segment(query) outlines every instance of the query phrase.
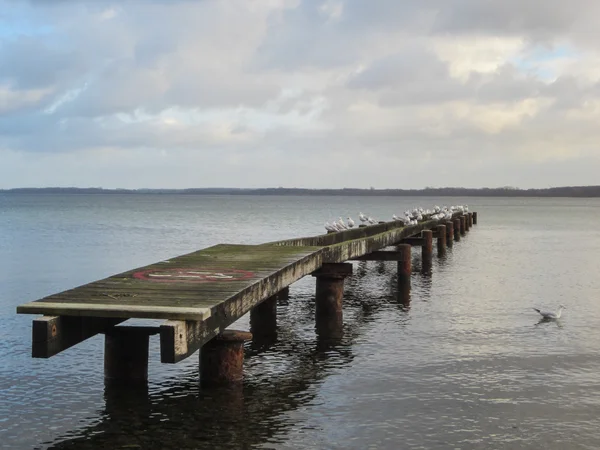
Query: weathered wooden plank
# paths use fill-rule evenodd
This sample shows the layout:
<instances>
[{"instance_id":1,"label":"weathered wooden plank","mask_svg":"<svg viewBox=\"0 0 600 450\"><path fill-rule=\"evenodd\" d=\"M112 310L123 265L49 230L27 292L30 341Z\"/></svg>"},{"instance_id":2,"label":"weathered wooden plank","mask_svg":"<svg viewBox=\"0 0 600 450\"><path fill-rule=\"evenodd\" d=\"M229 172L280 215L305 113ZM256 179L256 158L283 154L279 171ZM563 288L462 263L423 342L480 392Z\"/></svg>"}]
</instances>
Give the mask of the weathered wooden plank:
<instances>
[{"instance_id":1,"label":"weathered wooden plank","mask_svg":"<svg viewBox=\"0 0 600 450\"><path fill-rule=\"evenodd\" d=\"M282 269L299 267L311 260L311 267L321 263L320 248L304 248L296 247L228 245L223 244L164 262L136 269L76 288L46 297L40 300L19 306L16 312L23 313L79 316L157 318L201 321L208 318L213 307L248 292L255 292L251 288L262 283L276 283Z\"/></svg>"},{"instance_id":2,"label":"weathered wooden plank","mask_svg":"<svg viewBox=\"0 0 600 450\"><path fill-rule=\"evenodd\" d=\"M151 306L146 305L114 304L65 303L39 302L33 302L26 305L26 309L18 308L17 312L31 314L43 314L50 310L59 316L101 317L120 318L124 319L131 318L193 318L193 320L203 320L210 316L210 308L204 307Z\"/></svg>"},{"instance_id":3,"label":"weathered wooden plank","mask_svg":"<svg viewBox=\"0 0 600 450\"><path fill-rule=\"evenodd\" d=\"M125 319L100 318L88 317L61 316L45 316L33 320L32 329L32 357L37 358L48 358L57 354L99 333L105 332Z\"/></svg>"},{"instance_id":4,"label":"weathered wooden plank","mask_svg":"<svg viewBox=\"0 0 600 450\"><path fill-rule=\"evenodd\" d=\"M192 354L209 340L241 317L265 299L277 294L292 283L322 267L322 251L318 251L282 268L276 273L255 283L231 297L217 304L212 308L210 317L202 320L181 320L167 322L161 326L161 361L165 363L175 363L184 359Z\"/></svg>"}]
</instances>

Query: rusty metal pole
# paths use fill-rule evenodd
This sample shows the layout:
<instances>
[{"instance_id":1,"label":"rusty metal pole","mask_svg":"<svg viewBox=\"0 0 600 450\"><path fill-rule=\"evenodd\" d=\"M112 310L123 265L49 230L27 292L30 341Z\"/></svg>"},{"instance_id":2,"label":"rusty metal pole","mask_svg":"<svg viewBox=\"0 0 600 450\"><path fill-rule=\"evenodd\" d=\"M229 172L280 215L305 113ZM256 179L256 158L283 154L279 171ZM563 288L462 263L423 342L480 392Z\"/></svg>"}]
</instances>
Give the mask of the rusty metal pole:
<instances>
[{"instance_id":1,"label":"rusty metal pole","mask_svg":"<svg viewBox=\"0 0 600 450\"><path fill-rule=\"evenodd\" d=\"M473 224L476 225L477 223L477 212L473 212L472 215L473 220Z\"/></svg>"},{"instance_id":2,"label":"rusty metal pole","mask_svg":"<svg viewBox=\"0 0 600 450\"><path fill-rule=\"evenodd\" d=\"M450 221L446 221L446 230L447 236L446 243L449 248L453 247L454 233L454 226L453 221L449 220Z\"/></svg>"},{"instance_id":3,"label":"rusty metal pole","mask_svg":"<svg viewBox=\"0 0 600 450\"><path fill-rule=\"evenodd\" d=\"M399 252L402 254L400 259L398 261L398 292L405 292L410 289L411 282L412 262L412 248L410 244L401 244L397 246L398 253Z\"/></svg>"},{"instance_id":4,"label":"rusty metal pole","mask_svg":"<svg viewBox=\"0 0 600 450\"><path fill-rule=\"evenodd\" d=\"M352 274L352 264L348 263L341 263L337 264L325 263L321 268L312 274L316 279L316 331L319 336L325 338L337 338L341 337L343 330L343 303L344 279Z\"/></svg>"},{"instance_id":5,"label":"rusty metal pole","mask_svg":"<svg viewBox=\"0 0 600 450\"><path fill-rule=\"evenodd\" d=\"M456 218L455 220L454 218L454 240L456 241L460 241L461 239L461 223L460 218Z\"/></svg>"},{"instance_id":6,"label":"rusty metal pole","mask_svg":"<svg viewBox=\"0 0 600 450\"><path fill-rule=\"evenodd\" d=\"M423 230L422 233L423 244L421 248L422 250L422 273L430 273L432 268L433 246L433 232L430 230Z\"/></svg>"},{"instance_id":7,"label":"rusty metal pole","mask_svg":"<svg viewBox=\"0 0 600 450\"><path fill-rule=\"evenodd\" d=\"M445 225L438 225L437 228L437 248L438 256L441 257L445 255L446 253L446 240L447 234Z\"/></svg>"},{"instance_id":8,"label":"rusty metal pole","mask_svg":"<svg viewBox=\"0 0 600 450\"><path fill-rule=\"evenodd\" d=\"M201 384L205 386L214 386L240 383L243 379L244 341L252 339L252 334L248 332L233 330L225 330L207 343L201 348L200 355L200 376Z\"/></svg>"},{"instance_id":9,"label":"rusty metal pole","mask_svg":"<svg viewBox=\"0 0 600 450\"><path fill-rule=\"evenodd\" d=\"M268 298L253 308L250 312L250 330L254 339L263 337L276 335L277 321L277 306L278 294Z\"/></svg>"},{"instance_id":10,"label":"rusty metal pole","mask_svg":"<svg viewBox=\"0 0 600 450\"><path fill-rule=\"evenodd\" d=\"M115 327L105 334L104 373L105 381L112 383L134 383L142 384L147 382L148 374L149 334L134 327Z\"/></svg>"}]
</instances>

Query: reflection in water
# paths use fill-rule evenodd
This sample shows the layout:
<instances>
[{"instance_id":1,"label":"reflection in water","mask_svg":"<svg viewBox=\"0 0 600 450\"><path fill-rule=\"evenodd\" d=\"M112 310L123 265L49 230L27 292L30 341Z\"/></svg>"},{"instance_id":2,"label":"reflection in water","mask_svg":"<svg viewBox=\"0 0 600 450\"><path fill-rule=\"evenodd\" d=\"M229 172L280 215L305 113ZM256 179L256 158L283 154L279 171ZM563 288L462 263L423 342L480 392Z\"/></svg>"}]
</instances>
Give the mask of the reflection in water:
<instances>
[{"instance_id":1,"label":"reflection in water","mask_svg":"<svg viewBox=\"0 0 600 450\"><path fill-rule=\"evenodd\" d=\"M535 325L535 326L544 325L554 324L559 328L563 328L563 324L562 323L559 319L552 319L544 317L542 317Z\"/></svg>"}]
</instances>

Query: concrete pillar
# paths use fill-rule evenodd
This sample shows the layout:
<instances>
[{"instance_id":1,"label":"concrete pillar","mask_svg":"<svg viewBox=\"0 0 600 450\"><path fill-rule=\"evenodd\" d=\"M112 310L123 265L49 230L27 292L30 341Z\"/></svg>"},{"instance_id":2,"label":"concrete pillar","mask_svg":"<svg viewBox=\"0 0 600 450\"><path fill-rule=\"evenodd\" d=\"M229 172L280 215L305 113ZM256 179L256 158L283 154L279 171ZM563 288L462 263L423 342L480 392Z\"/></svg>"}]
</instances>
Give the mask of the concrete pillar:
<instances>
[{"instance_id":1,"label":"concrete pillar","mask_svg":"<svg viewBox=\"0 0 600 450\"><path fill-rule=\"evenodd\" d=\"M453 247L454 235L454 225L453 221L449 220L445 222L446 226L446 229L447 237L446 241L447 247L451 248Z\"/></svg>"},{"instance_id":2,"label":"concrete pillar","mask_svg":"<svg viewBox=\"0 0 600 450\"><path fill-rule=\"evenodd\" d=\"M106 383L143 384L147 383L148 371L149 334L145 328L127 327L114 327L105 334L104 369L104 375Z\"/></svg>"},{"instance_id":3,"label":"concrete pillar","mask_svg":"<svg viewBox=\"0 0 600 450\"><path fill-rule=\"evenodd\" d=\"M422 273L430 273L432 268L433 246L433 232L430 230L423 230L422 233L423 244L421 248L422 250Z\"/></svg>"},{"instance_id":4,"label":"concrete pillar","mask_svg":"<svg viewBox=\"0 0 600 450\"><path fill-rule=\"evenodd\" d=\"M454 240L456 241L460 241L461 237L461 222L460 218L456 218L455 220L454 218Z\"/></svg>"},{"instance_id":5,"label":"concrete pillar","mask_svg":"<svg viewBox=\"0 0 600 450\"><path fill-rule=\"evenodd\" d=\"M201 348L200 355L200 376L201 384L205 386L214 386L240 383L243 379L244 342L248 340L252 339L252 334L248 332L233 330L225 330L207 343Z\"/></svg>"},{"instance_id":6,"label":"concrete pillar","mask_svg":"<svg viewBox=\"0 0 600 450\"><path fill-rule=\"evenodd\" d=\"M446 253L446 240L447 234L445 225L438 225L437 228L437 250L438 256L443 257Z\"/></svg>"},{"instance_id":7,"label":"concrete pillar","mask_svg":"<svg viewBox=\"0 0 600 450\"><path fill-rule=\"evenodd\" d=\"M316 331L319 336L336 338L341 336L343 329L343 301L344 279L348 276L352 274L352 264L348 263L333 264L326 262L323 266L312 274L316 279Z\"/></svg>"},{"instance_id":8,"label":"concrete pillar","mask_svg":"<svg viewBox=\"0 0 600 450\"><path fill-rule=\"evenodd\" d=\"M472 215L473 220L473 224L476 225L477 223L477 212L473 212Z\"/></svg>"},{"instance_id":9,"label":"concrete pillar","mask_svg":"<svg viewBox=\"0 0 600 450\"><path fill-rule=\"evenodd\" d=\"M397 250L402 254L401 258L398 261L398 292L404 293L410 289L411 282L412 262L412 249L410 244L401 244L397 246Z\"/></svg>"},{"instance_id":10,"label":"concrete pillar","mask_svg":"<svg viewBox=\"0 0 600 450\"><path fill-rule=\"evenodd\" d=\"M277 306L278 294L268 298L253 308L250 312L250 330L254 339L266 336L271 336L276 335L277 321Z\"/></svg>"}]
</instances>

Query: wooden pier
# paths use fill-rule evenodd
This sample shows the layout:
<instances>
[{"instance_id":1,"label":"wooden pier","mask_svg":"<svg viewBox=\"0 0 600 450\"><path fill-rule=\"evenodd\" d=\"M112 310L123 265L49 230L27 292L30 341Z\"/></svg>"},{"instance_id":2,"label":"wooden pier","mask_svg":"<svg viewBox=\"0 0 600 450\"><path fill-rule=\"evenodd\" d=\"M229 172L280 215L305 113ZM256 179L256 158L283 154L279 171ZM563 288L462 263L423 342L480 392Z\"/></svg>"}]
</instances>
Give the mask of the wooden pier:
<instances>
[{"instance_id":1,"label":"wooden pier","mask_svg":"<svg viewBox=\"0 0 600 450\"><path fill-rule=\"evenodd\" d=\"M404 226L402 222L394 221L322 235L253 245L222 244L119 274L18 306L17 313L44 315L32 321L32 357L48 358L100 333L105 334L105 379L109 382L146 382L148 374L148 353L149 337L157 333L160 337L160 355L162 363L176 363L188 357L200 349L200 379L206 385L239 382L242 378L243 343L255 336L272 334L276 326L276 299L287 294L290 285L309 274L316 278L316 326L318 334L336 336L341 332L343 320L342 304L344 279L352 275L352 265L347 261L397 261L399 291L410 289L411 259L411 246L421 246L423 272L431 271L433 254L433 239L437 239L437 253L441 258L477 221L477 213L454 213L452 220L424 220L415 225ZM251 333L226 329L247 312L251 313L250 321ZM157 326L135 326L124 321L139 318L165 320Z\"/></svg>"}]
</instances>

